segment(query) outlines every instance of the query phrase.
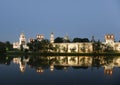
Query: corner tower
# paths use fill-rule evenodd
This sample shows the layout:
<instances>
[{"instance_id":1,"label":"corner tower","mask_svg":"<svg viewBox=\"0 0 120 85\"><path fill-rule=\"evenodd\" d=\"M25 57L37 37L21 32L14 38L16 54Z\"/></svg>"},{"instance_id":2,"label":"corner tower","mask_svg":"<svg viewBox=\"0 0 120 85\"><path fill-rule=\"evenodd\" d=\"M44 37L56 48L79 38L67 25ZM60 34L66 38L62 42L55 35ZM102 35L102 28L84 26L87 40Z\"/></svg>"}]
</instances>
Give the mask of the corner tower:
<instances>
[{"instance_id":1,"label":"corner tower","mask_svg":"<svg viewBox=\"0 0 120 85\"><path fill-rule=\"evenodd\" d=\"M108 44L113 44L114 42L114 35L112 34L106 34L105 37L105 42Z\"/></svg>"}]
</instances>

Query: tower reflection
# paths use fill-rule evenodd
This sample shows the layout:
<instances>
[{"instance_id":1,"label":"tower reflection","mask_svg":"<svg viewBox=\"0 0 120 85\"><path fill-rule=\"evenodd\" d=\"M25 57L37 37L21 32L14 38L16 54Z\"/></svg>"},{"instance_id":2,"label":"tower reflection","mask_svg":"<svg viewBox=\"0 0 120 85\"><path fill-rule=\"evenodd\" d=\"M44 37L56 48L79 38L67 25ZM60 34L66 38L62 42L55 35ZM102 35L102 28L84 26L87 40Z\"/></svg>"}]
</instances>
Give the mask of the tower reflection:
<instances>
[{"instance_id":1,"label":"tower reflection","mask_svg":"<svg viewBox=\"0 0 120 85\"><path fill-rule=\"evenodd\" d=\"M18 64L21 72L24 72L25 71L27 62L29 62L29 58L27 59L26 59L23 57L16 57L18 58L13 58L13 63L14 63Z\"/></svg>"}]
</instances>

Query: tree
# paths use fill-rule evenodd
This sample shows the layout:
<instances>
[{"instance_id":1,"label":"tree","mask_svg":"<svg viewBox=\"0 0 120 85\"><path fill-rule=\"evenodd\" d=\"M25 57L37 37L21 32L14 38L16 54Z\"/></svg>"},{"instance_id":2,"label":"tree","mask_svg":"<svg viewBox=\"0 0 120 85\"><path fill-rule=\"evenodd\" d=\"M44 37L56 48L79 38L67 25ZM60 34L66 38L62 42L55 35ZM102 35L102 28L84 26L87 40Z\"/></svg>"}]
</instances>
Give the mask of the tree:
<instances>
[{"instance_id":1,"label":"tree","mask_svg":"<svg viewBox=\"0 0 120 85\"><path fill-rule=\"evenodd\" d=\"M87 38L82 38L84 39L80 38L74 38L72 42L89 42L89 39Z\"/></svg>"},{"instance_id":2,"label":"tree","mask_svg":"<svg viewBox=\"0 0 120 85\"><path fill-rule=\"evenodd\" d=\"M60 46L59 45L55 45L54 51L56 52L60 52Z\"/></svg>"},{"instance_id":3,"label":"tree","mask_svg":"<svg viewBox=\"0 0 120 85\"><path fill-rule=\"evenodd\" d=\"M5 53L6 51L5 43L1 42L0 43L0 53Z\"/></svg>"},{"instance_id":4,"label":"tree","mask_svg":"<svg viewBox=\"0 0 120 85\"><path fill-rule=\"evenodd\" d=\"M81 42L81 38L74 38L72 42Z\"/></svg>"},{"instance_id":5,"label":"tree","mask_svg":"<svg viewBox=\"0 0 120 85\"><path fill-rule=\"evenodd\" d=\"M37 40L34 40L33 42L26 44L29 46L29 50L32 51L38 51L43 52L47 52L54 49L53 46L48 39L45 39L41 41Z\"/></svg>"},{"instance_id":6,"label":"tree","mask_svg":"<svg viewBox=\"0 0 120 85\"><path fill-rule=\"evenodd\" d=\"M20 45L20 50L23 51L24 50L23 45Z\"/></svg>"},{"instance_id":7,"label":"tree","mask_svg":"<svg viewBox=\"0 0 120 85\"><path fill-rule=\"evenodd\" d=\"M5 42L6 46L6 50L9 51L7 50L12 50L13 48L11 47L13 47L9 41L7 41Z\"/></svg>"},{"instance_id":8,"label":"tree","mask_svg":"<svg viewBox=\"0 0 120 85\"><path fill-rule=\"evenodd\" d=\"M82 42L89 42L89 39L88 38L84 38L83 37Z\"/></svg>"},{"instance_id":9,"label":"tree","mask_svg":"<svg viewBox=\"0 0 120 85\"><path fill-rule=\"evenodd\" d=\"M99 39L98 41L93 43L93 51L97 53L99 53L101 50L102 52L102 49L101 45L102 45Z\"/></svg>"},{"instance_id":10,"label":"tree","mask_svg":"<svg viewBox=\"0 0 120 85\"><path fill-rule=\"evenodd\" d=\"M63 38L59 37L57 37L54 41L54 43L63 43Z\"/></svg>"},{"instance_id":11,"label":"tree","mask_svg":"<svg viewBox=\"0 0 120 85\"><path fill-rule=\"evenodd\" d=\"M45 39L41 41L41 50L45 52L47 52L49 48L49 44L50 44L49 40Z\"/></svg>"},{"instance_id":12,"label":"tree","mask_svg":"<svg viewBox=\"0 0 120 85\"><path fill-rule=\"evenodd\" d=\"M28 46L30 51L33 51L33 42L29 43L27 43L27 47Z\"/></svg>"}]
</instances>

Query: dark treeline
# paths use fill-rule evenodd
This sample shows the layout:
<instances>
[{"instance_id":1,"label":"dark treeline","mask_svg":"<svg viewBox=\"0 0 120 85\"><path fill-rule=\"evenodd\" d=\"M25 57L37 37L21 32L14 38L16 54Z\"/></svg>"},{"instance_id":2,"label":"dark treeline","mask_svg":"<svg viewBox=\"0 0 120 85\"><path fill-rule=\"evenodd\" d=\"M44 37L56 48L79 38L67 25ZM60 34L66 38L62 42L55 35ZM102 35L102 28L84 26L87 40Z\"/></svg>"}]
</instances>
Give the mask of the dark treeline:
<instances>
[{"instance_id":1,"label":"dark treeline","mask_svg":"<svg viewBox=\"0 0 120 85\"><path fill-rule=\"evenodd\" d=\"M56 43L68 43L72 42L70 43L81 42L90 42L88 38L74 38L71 42L69 39L65 39L61 37L57 37L54 41Z\"/></svg>"},{"instance_id":2,"label":"dark treeline","mask_svg":"<svg viewBox=\"0 0 120 85\"><path fill-rule=\"evenodd\" d=\"M87 38L74 38L72 42L89 42L89 39Z\"/></svg>"},{"instance_id":3,"label":"dark treeline","mask_svg":"<svg viewBox=\"0 0 120 85\"><path fill-rule=\"evenodd\" d=\"M13 50L13 46L12 45L9 41L5 42L1 42L0 40L0 53L5 53L6 51Z\"/></svg>"},{"instance_id":4,"label":"dark treeline","mask_svg":"<svg viewBox=\"0 0 120 85\"><path fill-rule=\"evenodd\" d=\"M53 46L48 39L43 39L45 40L40 41L36 39L35 41L34 41L26 44L29 46L29 50L32 51L37 52L35 51L44 52L48 52L49 50L53 50L54 49Z\"/></svg>"}]
</instances>

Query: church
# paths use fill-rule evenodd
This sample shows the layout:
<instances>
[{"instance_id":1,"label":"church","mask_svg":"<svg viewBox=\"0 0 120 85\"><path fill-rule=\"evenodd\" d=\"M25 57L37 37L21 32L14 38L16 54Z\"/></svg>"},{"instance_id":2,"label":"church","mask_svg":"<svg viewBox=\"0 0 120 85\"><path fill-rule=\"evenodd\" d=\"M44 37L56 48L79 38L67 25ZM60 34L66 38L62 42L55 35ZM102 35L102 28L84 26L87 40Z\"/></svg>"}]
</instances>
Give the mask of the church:
<instances>
[{"instance_id":1,"label":"church","mask_svg":"<svg viewBox=\"0 0 120 85\"><path fill-rule=\"evenodd\" d=\"M54 35L53 31L50 35L50 43L57 49L53 52L66 53L66 52L69 53L92 53L94 50L94 45L93 47L94 42L76 42L72 43L74 42L69 42L55 43L54 40ZM116 42L115 39L115 38L113 34L106 34L105 36L105 40L104 42L100 42L101 44L100 43L100 48L102 48L102 52L107 49L108 50L112 50L116 52L120 52L120 42ZM22 45L23 49L29 49L29 46L28 48L26 38L24 33L21 33L19 38L19 42L17 42L13 43L13 48L18 49L20 50ZM37 35L37 39L40 41L44 39L44 35ZM68 41L69 39L68 35L67 37L66 35L63 39L65 40L63 41ZM34 39L31 40L34 41Z\"/></svg>"},{"instance_id":2,"label":"church","mask_svg":"<svg viewBox=\"0 0 120 85\"><path fill-rule=\"evenodd\" d=\"M29 47L27 45L26 38L24 33L21 33L19 38L19 42L17 42L13 43L13 48L15 49L19 49L20 51L22 45L23 49L29 49Z\"/></svg>"}]
</instances>

